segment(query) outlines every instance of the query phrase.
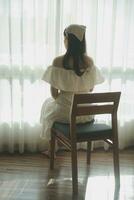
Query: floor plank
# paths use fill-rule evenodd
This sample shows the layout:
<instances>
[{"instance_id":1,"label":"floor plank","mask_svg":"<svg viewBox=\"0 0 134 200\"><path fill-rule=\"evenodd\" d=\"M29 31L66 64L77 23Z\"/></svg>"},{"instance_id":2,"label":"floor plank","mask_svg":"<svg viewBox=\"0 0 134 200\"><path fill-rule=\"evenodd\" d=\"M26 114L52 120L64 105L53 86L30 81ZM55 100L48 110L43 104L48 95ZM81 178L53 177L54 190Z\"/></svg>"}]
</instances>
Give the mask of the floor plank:
<instances>
[{"instance_id":1,"label":"floor plank","mask_svg":"<svg viewBox=\"0 0 134 200\"><path fill-rule=\"evenodd\" d=\"M120 162L121 180L121 184L120 189L116 188L114 182L113 169L112 156L112 152L106 152L102 150L97 150L92 152L91 163L90 167L86 165L86 153L83 151L78 152L79 182L79 194L77 198L72 195L71 174L71 167L70 152L60 151L57 156L55 163L55 168L53 172L49 170L49 159L45 158L45 156L41 154L31 154L15 155L0 154L0 200L71 200L69 199L88 200L134 200L134 149L128 149L120 153Z\"/></svg>"}]
</instances>

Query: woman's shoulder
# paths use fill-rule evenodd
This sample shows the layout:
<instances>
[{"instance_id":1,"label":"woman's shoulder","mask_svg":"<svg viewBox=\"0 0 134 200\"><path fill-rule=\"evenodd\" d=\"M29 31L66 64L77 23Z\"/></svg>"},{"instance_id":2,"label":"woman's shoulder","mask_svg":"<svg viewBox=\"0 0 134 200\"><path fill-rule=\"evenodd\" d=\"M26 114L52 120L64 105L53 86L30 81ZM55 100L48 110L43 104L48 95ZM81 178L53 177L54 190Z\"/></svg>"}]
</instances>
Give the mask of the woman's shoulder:
<instances>
[{"instance_id":1,"label":"woman's shoulder","mask_svg":"<svg viewBox=\"0 0 134 200\"><path fill-rule=\"evenodd\" d=\"M52 64L55 68L56 67L62 68L63 66L63 59L64 55L60 55L62 56L55 57Z\"/></svg>"}]
</instances>

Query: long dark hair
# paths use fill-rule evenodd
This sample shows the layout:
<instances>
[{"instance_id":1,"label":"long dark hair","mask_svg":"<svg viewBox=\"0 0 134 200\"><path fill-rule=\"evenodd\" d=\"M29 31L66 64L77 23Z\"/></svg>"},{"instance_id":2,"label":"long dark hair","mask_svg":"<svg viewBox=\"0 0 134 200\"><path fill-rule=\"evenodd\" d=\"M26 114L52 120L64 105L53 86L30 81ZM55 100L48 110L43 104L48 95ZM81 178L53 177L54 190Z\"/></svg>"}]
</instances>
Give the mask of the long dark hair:
<instances>
[{"instance_id":1,"label":"long dark hair","mask_svg":"<svg viewBox=\"0 0 134 200\"><path fill-rule=\"evenodd\" d=\"M84 54L86 53L86 49L85 34L84 36L82 41L81 41L74 36L74 35L70 33L66 33L66 31L64 31L64 36L67 37L68 41L67 51L66 52L63 58L63 67L66 69L70 69L69 64L70 59L74 60L73 61L73 69L75 73L79 76L81 76L84 72L85 66L86 68L86 63Z\"/></svg>"}]
</instances>

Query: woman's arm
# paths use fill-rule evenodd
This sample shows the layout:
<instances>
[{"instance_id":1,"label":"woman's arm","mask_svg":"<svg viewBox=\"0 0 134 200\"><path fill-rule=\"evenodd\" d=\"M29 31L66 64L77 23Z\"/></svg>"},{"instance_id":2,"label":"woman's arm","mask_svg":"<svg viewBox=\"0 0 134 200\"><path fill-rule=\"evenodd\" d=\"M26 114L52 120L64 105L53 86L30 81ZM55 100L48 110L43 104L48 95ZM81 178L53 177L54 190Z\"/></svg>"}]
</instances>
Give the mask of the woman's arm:
<instances>
[{"instance_id":1,"label":"woman's arm","mask_svg":"<svg viewBox=\"0 0 134 200\"><path fill-rule=\"evenodd\" d=\"M58 89L55 88L51 86L50 90L51 92L51 96L55 99L58 97L59 93L58 94Z\"/></svg>"},{"instance_id":2,"label":"woman's arm","mask_svg":"<svg viewBox=\"0 0 134 200\"><path fill-rule=\"evenodd\" d=\"M92 92L94 88L93 88L88 91Z\"/></svg>"}]
</instances>

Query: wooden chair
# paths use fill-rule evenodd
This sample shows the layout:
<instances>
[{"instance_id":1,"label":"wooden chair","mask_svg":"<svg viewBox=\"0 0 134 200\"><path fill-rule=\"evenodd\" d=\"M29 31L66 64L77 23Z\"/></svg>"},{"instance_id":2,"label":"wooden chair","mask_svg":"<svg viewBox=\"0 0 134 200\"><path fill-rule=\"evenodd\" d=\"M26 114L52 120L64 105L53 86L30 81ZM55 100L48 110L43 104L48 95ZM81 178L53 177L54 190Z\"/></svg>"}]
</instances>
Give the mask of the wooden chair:
<instances>
[{"instance_id":1,"label":"wooden chair","mask_svg":"<svg viewBox=\"0 0 134 200\"><path fill-rule=\"evenodd\" d=\"M118 141L117 118L117 111L121 92L111 92L107 93L102 93L80 94L75 94L73 100L70 118L70 124L64 124L59 122L55 122L52 128L51 135L51 145L50 150L51 148L50 157L50 169L54 169L54 160L55 144L55 140L59 141L69 149L71 150L72 170L72 179L73 193L76 194L78 193L78 180L77 157L77 143L83 142L87 141L87 164L91 164L90 163L91 141L102 140L113 146L113 152L114 170L115 182L119 187L120 183L119 158L118 145ZM76 116L92 115L96 115L99 114L111 114L111 124L110 126L104 123L89 122L82 124L76 124Z\"/></svg>"}]
</instances>

